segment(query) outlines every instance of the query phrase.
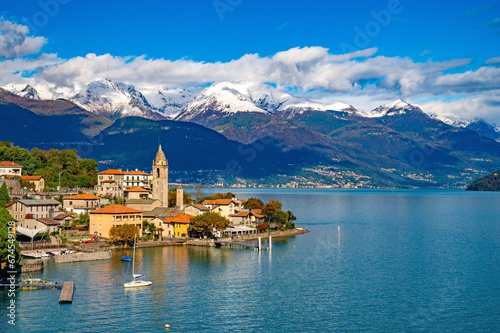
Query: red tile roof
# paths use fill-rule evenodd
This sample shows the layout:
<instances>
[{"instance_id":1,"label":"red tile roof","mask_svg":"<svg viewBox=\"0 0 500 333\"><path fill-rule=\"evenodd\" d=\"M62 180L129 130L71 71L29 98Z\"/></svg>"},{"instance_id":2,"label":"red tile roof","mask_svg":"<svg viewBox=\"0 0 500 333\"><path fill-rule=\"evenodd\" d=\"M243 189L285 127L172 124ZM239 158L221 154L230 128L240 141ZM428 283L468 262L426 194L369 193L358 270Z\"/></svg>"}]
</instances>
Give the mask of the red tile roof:
<instances>
[{"instance_id":1,"label":"red tile roof","mask_svg":"<svg viewBox=\"0 0 500 333\"><path fill-rule=\"evenodd\" d=\"M113 180L103 180L105 181L101 181L101 183L115 183L115 181Z\"/></svg>"},{"instance_id":2,"label":"red tile roof","mask_svg":"<svg viewBox=\"0 0 500 333\"><path fill-rule=\"evenodd\" d=\"M193 204L195 205L191 205L194 207L198 209L199 210L204 211L208 211L211 209L201 204Z\"/></svg>"},{"instance_id":3,"label":"red tile roof","mask_svg":"<svg viewBox=\"0 0 500 333\"><path fill-rule=\"evenodd\" d=\"M23 166L10 161L4 161L0 162L0 167L23 167Z\"/></svg>"},{"instance_id":4,"label":"red tile roof","mask_svg":"<svg viewBox=\"0 0 500 333\"><path fill-rule=\"evenodd\" d=\"M65 200L96 200L100 199L100 197L90 194L79 194L75 195L62 198Z\"/></svg>"},{"instance_id":5,"label":"red tile roof","mask_svg":"<svg viewBox=\"0 0 500 333\"><path fill-rule=\"evenodd\" d=\"M174 217L165 218L164 221L164 223L173 223L186 224L190 224L191 218L193 218L193 216L186 214L181 213Z\"/></svg>"},{"instance_id":6,"label":"red tile roof","mask_svg":"<svg viewBox=\"0 0 500 333\"><path fill-rule=\"evenodd\" d=\"M148 193L150 192L146 189L139 187L133 187L126 189L125 192L148 192Z\"/></svg>"},{"instance_id":7,"label":"red tile roof","mask_svg":"<svg viewBox=\"0 0 500 333\"><path fill-rule=\"evenodd\" d=\"M63 214L65 213L57 215L53 218L56 219L65 219L66 217L70 217L70 215L68 214Z\"/></svg>"},{"instance_id":8,"label":"red tile roof","mask_svg":"<svg viewBox=\"0 0 500 333\"><path fill-rule=\"evenodd\" d=\"M252 215L258 218L262 218L265 216L254 212L248 211L242 211L237 214L232 214L228 216L233 217L246 217L250 215Z\"/></svg>"},{"instance_id":9,"label":"red tile roof","mask_svg":"<svg viewBox=\"0 0 500 333\"><path fill-rule=\"evenodd\" d=\"M59 222L55 221L55 220L48 218L40 218L36 219L36 220L41 222L47 225L59 225Z\"/></svg>"},{"instance_id":10,"label":"red tile roof","mask_svg":"<svg viewBox=\"0 0 500 333\"><path fill-rule=\"evenodd\" d=\"M117 169L109 169L98 173L100 175L123 175L126 173L122 171Z\"/></svg>"},{"instance_id":11,"label":"red tile roof","mask_svg":"<svg viewBox=\"0 0 500 333\"><path fill-rule=\"evenodd\" d=\"M44 177L35 175L33 176L21 176L21 179L24 180L30 180L37 181L41 179L42 178Z\"/></svg>"},{"instance_id":12,"label":"red tile roof","mask_svg":"<svg viewBox=\"0 0 500 333\"><path fill-rule=\"evenodd\" d=\"M132 208L117 204L107 206L90 212L90 214L130 214L143 213L143 211Z\"/></svg>"},{"instance_id":13,"label":"red tile roof","mask_svg":"<svg viewBox=\"0 0 500 333\"><path fill-rule=\"evenodd\" d=\"M229 204L234 201L231 199L218 199L214 200L207 200L203 201L202 205L229 205Z\"/></svg>"},{"instance_id":14,"label":"red tile roof","mask_svg":"<svg viewBox=\"0 0 500 333\"><path fill-rule=\"evenodd\" d=\"M141 171L126 171L128 172L124 172L124 174L129 175L140 175L149 176L149 174L145 172Z\"/></svg>"}]
</instances>

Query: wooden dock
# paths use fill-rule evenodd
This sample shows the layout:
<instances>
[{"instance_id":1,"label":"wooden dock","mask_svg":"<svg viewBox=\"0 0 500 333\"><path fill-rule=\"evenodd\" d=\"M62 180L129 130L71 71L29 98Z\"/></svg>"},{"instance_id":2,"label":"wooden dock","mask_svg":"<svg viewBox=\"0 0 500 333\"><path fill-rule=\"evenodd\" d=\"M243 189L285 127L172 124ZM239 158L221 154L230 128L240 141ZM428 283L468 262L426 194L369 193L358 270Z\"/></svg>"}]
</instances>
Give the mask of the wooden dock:
<instances>
[{"instance_id":1,"label":"wooden dock","mask_svg":"<svg viewBox=\"0 0 500 333\"><path fill-rule=\"evenodd\" d=\"M72 303L75 286L74 285L74 281L64 281L63 284L59 300L59 303Z\"/></svg>"}]
</instances>

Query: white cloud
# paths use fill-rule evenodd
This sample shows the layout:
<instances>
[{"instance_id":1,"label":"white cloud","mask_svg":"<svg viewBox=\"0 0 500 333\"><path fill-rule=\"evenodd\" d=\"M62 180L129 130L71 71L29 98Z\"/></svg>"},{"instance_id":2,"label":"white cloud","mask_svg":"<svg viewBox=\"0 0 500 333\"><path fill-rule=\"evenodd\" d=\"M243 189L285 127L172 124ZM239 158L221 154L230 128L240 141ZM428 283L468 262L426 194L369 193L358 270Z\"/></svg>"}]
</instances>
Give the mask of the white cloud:
<instances>
[{"instance_id":1,"label":"white cloud","mask_svg":"<svg viewBox=\"0 0 500 333\"><path fill-rule=\"evenodd\" d=\"M376 55L377 49L371 48L347 54L331 54L329 49L317 46L293 48L268 57L263 57L257 54L247 54L238 59L226 62L197 62L189 60L148 59L144 56L130 57L120 57L109 54L97 55L92 53L69 59L60 59L54 54L42 54L37 57L21 58L22 55L37 53L46 41L41 37L26 37L29 28L7 21L0 22L3 38L0 42L11 47L1 48L0 56L14 58L0 61L0 85L11 83L29 83L46 91L55 90L59 97L75 94L87 83L98 78L106 78L134 85L139 89L154 89L158 86L180 88L228 80L243 80L274 83L283 88L291 88L307 97L333 101L335 97L366 111L390 100L402 98L411 103L415 101L425 101L424 106L436 113L441 108L451 115L482 115L500 121L500 106L491 95L500 88L500 67L490 66L500 62L500 57L490 58L484 66L477 69L464 71L463 68L471 63L472 59L455 59L439 62L432 61L420 62L407 58Z\"/></svg>"},{"instance_id":2,"label":"white cloud","mask_svg":"<svg viewBox=\"0 0 500 333\"><path fill-rule=\"evenodd\" d=\"M28 37L29 30L27 26L22 25L0 18L0 59L10 59L18 57L22 57L38 53L46 42L45 37Z\"/></svg>"}]
</instances>

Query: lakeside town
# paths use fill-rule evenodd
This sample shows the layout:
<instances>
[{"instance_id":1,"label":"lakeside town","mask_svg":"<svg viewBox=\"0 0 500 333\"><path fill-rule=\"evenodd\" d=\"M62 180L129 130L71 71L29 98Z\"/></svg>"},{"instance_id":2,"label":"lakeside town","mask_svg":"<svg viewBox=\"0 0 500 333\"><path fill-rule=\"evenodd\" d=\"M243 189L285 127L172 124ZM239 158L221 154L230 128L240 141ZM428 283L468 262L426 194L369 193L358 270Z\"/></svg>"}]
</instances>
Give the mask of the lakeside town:
<instances>
[{"instance_id":1,"label":"lakeside town","mask_svg":"<svg viewBox=\"0 0 500 333\"><path fill-rule=\"evenodd\" d=\"M23 165L10 161L0 161L0 197L9 202L2 206L15 222L16 236L21 245L23 258L39 258L48 253L50 248L58 247L89 252L112 246L130 245L136 236L140 242L168 244L197 244L196 240L203 240L201 245L214 246L214 239L255 239L262 234L291 235L303 233L303 229L294 227L295 217L291 211L283 211L280 201L270 200L265 204L258 198L241 199L229 192L204 195L200 187L195 188L195 199L181 187L169 188L169 164L160 144L152 165L152 173L136 170L109 169L97 173L95 186L63 190L59 185L56 191L49 191L43 175L26 175ZM54 254L66 253L50 250Z\"/></svg>"}]
</instances>

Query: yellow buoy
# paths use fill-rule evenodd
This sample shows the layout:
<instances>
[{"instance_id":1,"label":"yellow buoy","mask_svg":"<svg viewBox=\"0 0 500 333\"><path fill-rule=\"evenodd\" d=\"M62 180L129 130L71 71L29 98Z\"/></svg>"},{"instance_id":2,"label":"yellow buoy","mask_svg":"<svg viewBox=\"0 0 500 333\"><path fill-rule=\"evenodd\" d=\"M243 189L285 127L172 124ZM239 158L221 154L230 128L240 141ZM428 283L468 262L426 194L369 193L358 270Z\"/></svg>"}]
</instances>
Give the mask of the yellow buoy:
<instances>
[{"instance_id":1,"label":"yellow buoy","mask_svg":"<svg viewBox=\"0 0 500 333\"><path fill-rule=\"evenodd\" d=\"M167 323L165 326L166 329L169 329L170 327L169 323L168 325Z\"/></svg>"},{"instance_id":2,"label":"yellow buoy","mask_svg":"<svg viewBox=\"0 0 500 333\"><path fill-rule=\"evenodd\" d=\"M293 247L295 248L295 244Z\"/></svg>"}]
</instances>

